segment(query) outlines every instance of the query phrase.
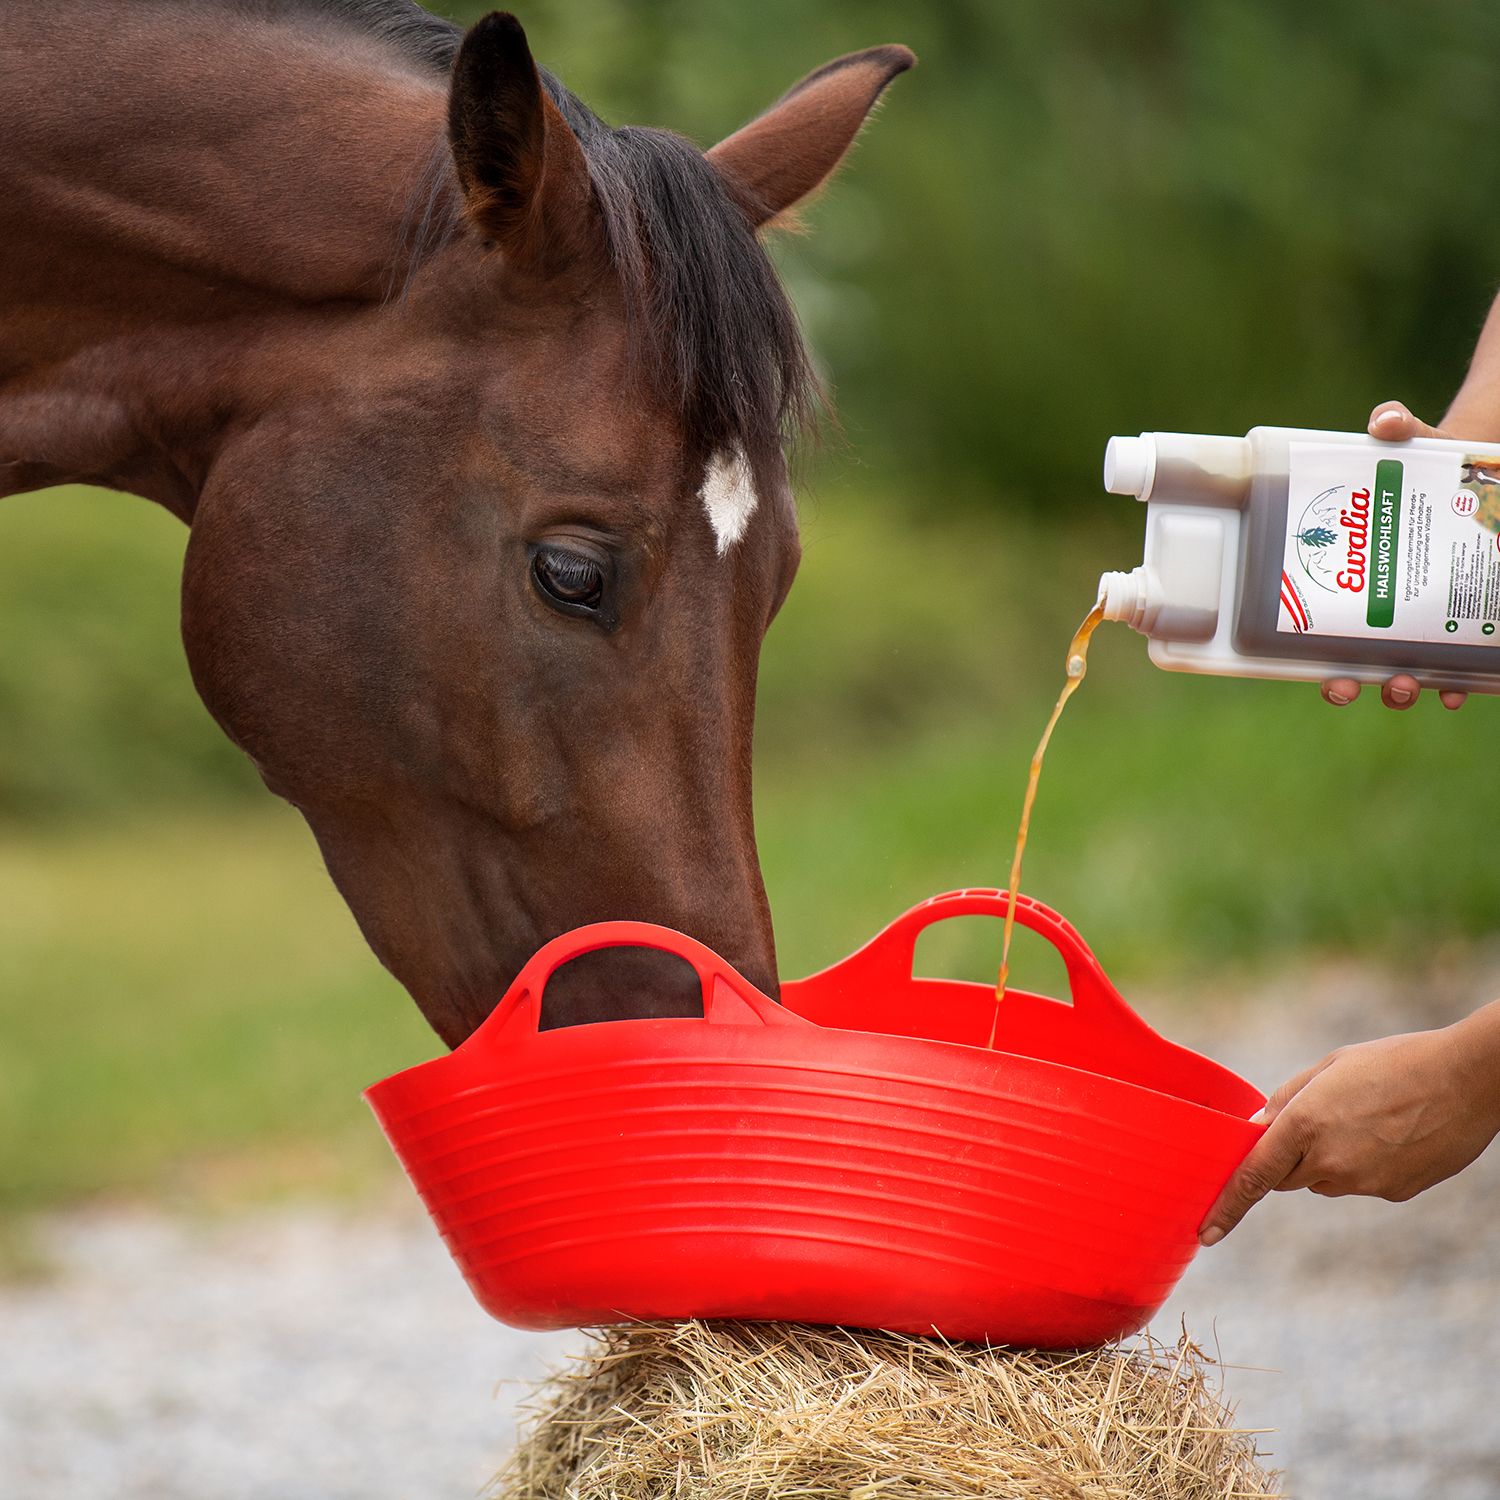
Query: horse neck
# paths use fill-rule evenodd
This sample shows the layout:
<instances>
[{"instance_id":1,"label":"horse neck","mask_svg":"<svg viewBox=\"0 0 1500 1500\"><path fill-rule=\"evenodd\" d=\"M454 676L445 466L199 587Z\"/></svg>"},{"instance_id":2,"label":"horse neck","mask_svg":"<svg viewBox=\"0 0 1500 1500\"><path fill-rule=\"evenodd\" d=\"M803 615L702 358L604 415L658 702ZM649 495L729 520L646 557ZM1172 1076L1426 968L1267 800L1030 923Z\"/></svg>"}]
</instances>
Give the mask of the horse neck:
<instances>
[{"instance_id":1,"label":"horse neck","mask_svg":"<svg viewBox=\"0 0 1500 1500\"><path fill-rule=\"evenodd\" d=\"M188 519L218 436L253 394L238 388L251 350L382 299L401 270L398 259L406 210L441 137L443 80L409 72L374 40L233 17L227 9L136 0L7 0L7 66L0 73L0 118L8 143L0 158L0 495L80 478L146 494Z\"/></svg>"}]
</instances>

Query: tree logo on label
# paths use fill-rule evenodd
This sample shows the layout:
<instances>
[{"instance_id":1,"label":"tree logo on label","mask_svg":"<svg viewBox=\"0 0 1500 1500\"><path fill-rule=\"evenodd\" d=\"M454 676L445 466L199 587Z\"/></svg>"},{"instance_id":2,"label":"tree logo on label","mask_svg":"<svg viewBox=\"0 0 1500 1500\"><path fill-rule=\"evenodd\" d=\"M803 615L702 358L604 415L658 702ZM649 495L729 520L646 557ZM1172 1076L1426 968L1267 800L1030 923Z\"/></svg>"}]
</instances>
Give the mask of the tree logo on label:
<instances>
[{"instance_id":1,"label":"tree logo on label","mask_svg":"<svg viewBox=\"0 0 1500 1500\"><path fill-rule=\"evenodd\" d=\"M1368 533L1369 489L1353 491L1345 484L1329 487L1314 497L1304 510L1293 536L1300 565L1309 581L1334 594L1343 591L1359 592L1363 586Z\"/></svg>"}]
</instances>

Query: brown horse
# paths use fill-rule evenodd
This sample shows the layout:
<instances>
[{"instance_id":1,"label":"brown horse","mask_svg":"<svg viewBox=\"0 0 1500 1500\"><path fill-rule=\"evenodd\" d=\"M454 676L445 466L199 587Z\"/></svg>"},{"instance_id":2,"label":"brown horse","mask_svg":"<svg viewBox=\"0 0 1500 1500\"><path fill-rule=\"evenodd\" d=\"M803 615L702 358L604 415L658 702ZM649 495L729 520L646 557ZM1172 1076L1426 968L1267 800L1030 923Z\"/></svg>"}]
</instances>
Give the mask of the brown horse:
<instances>
[{"instance_id":1,"label":"brown horse","mask_svg":"<svg viewBox=\"0 0 1500 1500\"><path fill-rule=\"evenodd\" d=\"M188 660L203 701L274 792L300 808L368 941L450 1045L470 1033L537 945L570 926L611 916L655 920L693 933L774 994L776 961L751 816L751 738L758 651L797 568L798 544L783 447L815 398L797 323L755 233L829 177L885 85L914 60L903 47L881 47L832 61L707 154L667 131L609 128L533 61L520 24L495 13L464 34L405 0L6 0L0 71L0 494L83 480L155 499L190 525L181 616ZM559 1001L552 1023L620 1013L598 980ZM659 1013L693 1003L657 986Z\"/></svg>"}]
</instances>

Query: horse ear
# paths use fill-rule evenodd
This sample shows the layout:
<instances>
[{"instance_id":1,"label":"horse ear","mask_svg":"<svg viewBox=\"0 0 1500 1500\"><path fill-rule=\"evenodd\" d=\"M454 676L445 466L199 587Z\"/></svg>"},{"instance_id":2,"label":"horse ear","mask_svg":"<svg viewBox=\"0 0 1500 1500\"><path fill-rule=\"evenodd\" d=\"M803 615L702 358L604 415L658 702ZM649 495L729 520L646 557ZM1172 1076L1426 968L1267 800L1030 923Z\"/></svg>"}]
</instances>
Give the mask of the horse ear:
<instances>
[{"instance_id":1,"label":"horse ear","mask_svg":"<svg viewBox=\"0 0 1500 1500\"><path fill-rule=\"evenodd\" d=\"M914 54L902 45L887 45L840 57L809 74L763 114L708 151L708 158L727 180L757 226L777 216L817 188L833 173L887 84L917 62Z\"/></svg>"},{"instance_id":2,"label":"horse ear","mask_svg":"<svg viewBox=\"0 0 1500 1500\"><path fill-rule=\"evenodd\" d=\"M510 263L544 275L558 275L592 254L603 242L586 161L579 142L546 91L520 23L509 13L493 12L475 24L465 36L454 63L448 111L449 141L468 216L483 234L498 244Z\"/></svg>"}]
</instances>

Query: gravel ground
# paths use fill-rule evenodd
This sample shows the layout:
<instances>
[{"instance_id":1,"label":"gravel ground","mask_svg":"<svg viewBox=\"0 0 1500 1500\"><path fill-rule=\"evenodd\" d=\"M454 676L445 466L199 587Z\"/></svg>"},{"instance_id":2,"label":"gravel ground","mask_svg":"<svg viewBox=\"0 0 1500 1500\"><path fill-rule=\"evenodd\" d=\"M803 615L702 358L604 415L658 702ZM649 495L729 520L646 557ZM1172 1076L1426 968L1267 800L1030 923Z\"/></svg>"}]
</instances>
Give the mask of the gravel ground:
<instances>
[{"instance_id":1,"label":"gravel ground","mask_svg":"<svg viewBox=\"0 0 1500 1500\"><path fill-rule=\"evenodd\" d=\"M443 1500L474 1495L506 1450L523 1385L577 1344L577 1335L522 1335L489 1322L473 1305L435 1236L410 1208L355 1216L325 1208L298 1208L201 1223L144 1210L81 1211L43 1225L42 1241L57 1270L46 1282L0 1287L0 1498L13 1500ZM1457 1180L1405 1206L1287 1194L1269 1201L1222 1247L1200 1256L1154 1330L1173 1338L1179 1321L1231 1366L1225 1381L1246 1425L1278 1429L1266 1442L1300 1500L1500 1500L1500 1414L1491 1385L1500 1357L1500 1151ZM1341 1041L1447 1019L1475 995L1500 992L1500 965L1435 981L1403 1006L1366 974L1325 971L1232 1003L1204 997L1165 1028L1269 1085Z\"/></svg>"},{"instance_id":2,"label":"gravel ground","mask_svg":"<svg viewBox=\"0 0 1500 1500\"><path fill-rule=\"evenodd\" d=\"M1194 1337L1231 1365L1224 1382L1245 1426L1277 1429L1264 1440L1296 1500L1496 1500L1500 1495L1500 1407L1494 1392L1500 1361L1500 1146L1466 1172L1405 1205L1362 1199L1328 1200L1306 1193L1272 1195L1223 1244L1200 1255L1152 1328L1166 1338L1184 1321ZM1470 1010L1479 996L1500 995L1500 966L1439 977L1414 1000L1358 972L1329 973L1279 987L1233 1017L1212 1011L1172 1030L1177 1038L1206 1050L1268 1089L1333 1048L1362 1038L1443 1023Z\"/></svg>"}]
</instances>

